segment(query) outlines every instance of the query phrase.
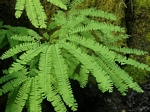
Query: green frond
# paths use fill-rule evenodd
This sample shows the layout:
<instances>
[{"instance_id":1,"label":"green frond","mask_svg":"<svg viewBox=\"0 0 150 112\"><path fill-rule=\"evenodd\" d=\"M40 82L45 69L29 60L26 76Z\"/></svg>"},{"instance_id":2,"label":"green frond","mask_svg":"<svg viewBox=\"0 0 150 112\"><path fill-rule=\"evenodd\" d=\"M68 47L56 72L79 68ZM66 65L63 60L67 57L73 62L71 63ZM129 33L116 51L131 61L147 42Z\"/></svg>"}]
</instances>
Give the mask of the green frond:
<instances>
[{"instance_id":1,"label":"green frond","mask_svg":"<svg viewBox=\"0 0 150 112\"><path fill-rule=\"evenodd\" d=\"M31 86L30 89L29 96L27 100L28 100L28 105L27 103L28 107L28 111L31 112L42 112L42 109L41 104L43 99L42 98L40 87L37 79L37 76L36 76L32 78Z\"/></svg>"},{"instance_id":2,"label":"green frond","mask_svg":"<svg viewBox=\"0 0 150 112\"><path fill-rule=\"evenodd\" d=\"M56 80L55 74L50 74L49 74L46 76L47 78L46 82L47 80L47 85L43 85L46 86L41 88L46 88L47 89L45 93L46 93L45 96L48 101L51 102L52 106L53 106L55 111L58 112L66 112L67 110L62 98L60 94L59 93L58 86L58 82ZM54 71L53 67L51 70L52 73L54 72ZM38 76L38 78L40 78L39 80L41 80L41 78Z\"/></svg>"},{"instance_id":3,"label":"green frond","mask_svg":"<svg viewBox=\"0 0 150 112\"><path fill-rule=\"evenodd\" d=\"M51 58L52 54L51 46L47 45L40 55L39 64L39 71L38 76L40 85L42 88L42 89L46 96L49 92L49 87L51 83L50 84L51 80L50 82L51 79L50 78L52 66L52 62Z\"/></svg>"},{"instance_id":4,"label":"green frond","mask_svg":"<svg viewBox=\"0 0 150 112\"><path fill-rule=\"evenodd\" d=\"M59 92L61 95L65 103L75 111L77 106L76 103L76 102L72 93L72 91L69 80L67 72L67 67L63 58L61 54L61 52L58 45L57 44L53 46L52 47L53 53L52 58L54 69L55 75L58 82L58 86Z\"/></svg>"},{"instance_id":5,"label":"green frond","mask_svg":"<svg viewBox=\"0 0 150 112\"><path fill-rule=\"evenodd\" d=\"M19 77L15 79L13 79L6 83L2 86L2 91L5 95L5 93L10 91L21 85L21 84L27 80L27 77L25 76L21 76L23 77Z\"/></svg>"},{"instance_id":6,"label":"green frond","mask_svg":"<svg viewBox=\"0 0 150 112\"><path fill-rule=\"evenodd\" d=\"M110 60L114 60L116 55L116 53L112 51L109 50L109 48L101 44L100 44L94 40L92 39L88 39L81 36L73 35L67 38L66 39L74 42L78 44L82 44L81 45L90 49L94 51L94 52L98 52L106 56L108 56L106 57Z\"/></svg>"},{"instance_id":7,"label":"green frond","mask_svg":"<svg viewBox=\"0 0 150 112\"><path fill-rule=\"evenodd\" d=\"M25 8L26 8L27 15L32 24L37 28L39 27L42 28L46 28L46 22L45 24L46 16L46 15L44 11L43 7L40 2L40 0L26 0Z\"/></svg>"},{"instance_id":8,"label":"green frond","mask_svg":"<svg viewBox=\"0 0 150 112\"><path fill-rule=\"evenodd\" d=\"M133 82L133 78L131 77L123 70L116 64L115 63L108 60L103 56L99 56L101 57L101 61L100 59L98 59L99 63L101 66L104 65L103 68L104 69L106 70L104 71L110 72L109 75L111 76L111 80L112 79L114 84L122 94L122 95L126 95L125 91L126 92L128 88L132 88L132 89L137 91L138 92L143 92L143 91L139 86L137 83ZM103 59L103 63L102 61Z\"/></svg>"},{"instance_id":9,"label":"green frond","mask_svg":"<svg viewBox=\"0 0 150 112\"><path fill-rule=\"evenodd\" d=\"M88 81L89 71L86 67L86 66L81 65L81 67L79 73L80 74L74 73L71 78L73 78L73 79L78 81L80 85L80 87L84 88L86 85Z\"/></svg>"},{"instance_id":10,"label":"green frond","mask_svg":"<svg viewBox=\"0 0 150 112\"><path fill-rule=\"evenodd\" d=\"M56 13L52 19L58 27L59 26L66 24L64 23L67 23L66 15L63 11L59 11L58 9L57 14ZM61 18L61 19L60 20L60 18Z\"/></svg>"},{"instance_id":11,"label":"green frond","mask_svg":"<svg viewBox=\"0 0 150 112\"><path fill-rule=\"evenodd\" d=\"M37 19L38 19L39 27L42 28L46 28L46 18L47 20L46 14L43 7L40 2L40 0L33 0L34 5L36 13Z\"/></svg>"},{"instance_id":12,"label":"green frond","mask_svg":"<svg viewBox=\"0 0 150 112\"><path fill-rule=\"evenodd\" d=\"M88 68L96 79L96 80L98 83L98 85L99 89L103 91L104 92L108 91L112 91L112 83L110 78L104 70L102 70L102 69L92 57L84 53L83 53L81 49L76 47L75 45L70 43L62 42L61 45L62 43L62 47L72 54L75 58L76 56L76 59L80 61L82 64Z\"/></svg>"},{"instance_id":13,"label":"green frond","mask_svg":"<svg viewBox=\"0 0 150 112\"><path fill-rule=\"evenodd\" d=\"M83 2L85 0L73 0L70 5L70 8L73 9L79 4Z\"/></svg>"},{"instance_id":14,"label":"green frond","mask_svg":"<svg viewBox=\"0 0 150 112\"><path fill-rule=\"evenodd\" d=\"M107 74L108 72L108 74L110 77L113 83L118 90L119 91L120 91L122 95L125 95L125 91L126 92L128 88L128 84L126 84L124 83L124 79L122 79L118 76L121 74L121 76L124 72L120 70L120 68L116 65L112 63L114 62L109 61L104 57L103 56L99 56L99 58L96 58L96 59L98 63ZM118 72L116 74L116 70L120 72ZM126 78L127 77L128 79L128 76L123 77Z\"/></svg>"},{"instance_id":15,"label":"green frond","mask_svg":"<svg viewBox=\"0 0 150 112\"><path fill-rule=\"evenodd\" d=\"M62 55L66 64L67 66L68 64L68 71L67 69L69 79L70 78L74 78L72 76L76 68L79 64L80 62L73 56L68 52L64 51L66 50L61 49L62 53Z\"/></svg>"},{"instance_id":16,"label":"green frond","mask_svg":"<svg viewBox=\"0 0 150 112\"><path fill-rule=\"evenodd\" d=\"M22 13L23 13L23 11L25 7L25 1L27 0L18 0L16 1L15 10L16 10L15 15L16 18L20 18Z\"/></svg>"},{"instance_id":17,"label":"green frond","mask_svg":"<svg viewBox=\"0 0 150 112\"><path fill-rule=\"evenodd\" d=\"M32 50L29 50L24 53L19 57L21 59L16 59L16 63L15 61L9 69L9 73L11 73L19 70L23 68L24 64L25 65L36 56L41 52L42 52L42 51L45 46L46 45L42 45L37 48Z\"/></svg>"},{"instance_id":18,"label":"green frond","mask_svg":"<svg viewBox=\"0 0 150 112\"><path fill-rule=\"evenodd\" d=\"M77 16L77 17L76 16L71 16L71 18L67 17L71 20L67 21L67 23L66 23L66 27L68 27L70 29L76 26L79 26L80 23L82 23L83 21L85 21L86 18L85 18L85 16ZM80 26L81 26L81 25Z\"/></svg>"},{"instance_id":19,"label":"green frond","mask_svg":"<svg viewBox=\"0 0 150 112\"><path fill-rule=\"evenodd\" d=\"M109 45L109 49L116 51L121 52L125 54L130 54L143 55L148 54L148 52L136 49L128 48L124 47L110 46Z\"/></svg>"},{"instance_id":20,"label":"green frond","mask_svg":"<svg viewBox=\"0 0 150 112\"><path fill-rule=\"evenodd\" d=\"M4 25L3 28L8 30L3 30L6 31L7 37L15 40L22 41L30 41L28 40L35 41L41 41L39 40L43 38L36 32L31 29L30 29L23 27L13 27L8 25ZM26 38L22 38L25 36L28 36ZM31 38L32 36L32 40Z\"/></svg>"},{"instance_id":21,"label":"green frond","mask_svg":"<svg viewBox=\"0 0 150 112\"><path fill-rule=\"evenodd\" d=\"M94 8L89 8L87 9L77 9L75 10L76 14L80 14L81 15L95 17L99 17L110 20L116 20L116 16L114 14L106 12L107 11L97 10Z\"/></svg>"},{"instance_id":22,"label":"green frond","mask_svg":"<svg viewBox=\"0 0 150 112\"><path fill-rule=\"evenodd\" d=\"M53 106L55 111L58 112L66 112L67 110L65 105L64 102L63 102L61 97L60 94L57 93L59 92L54 89L56 88L51 85L50 86L50 90L48 95L47 93L47 100L51 102ZM52 78L52 77L51 76L51 78Z\"/></svg>"},{"instance_id":23,"label":"green frond","mask_svg":"<svg viewBox=\"0 0 150 112\"><path fill-rule=\"evenodd\" d=\"M90 23L84 26L78 26L74 28L73 27L70 31L69 29L69 34L72 34L85 31L100 30L104 33L107 33L105 34L109 33L114 32L112 31L117 32L124 32L124 29L119 27L120 26L115 26L111 24L101 23L95 21L91 21Z\"/></svg>"},{"instance_id":24,"label":"green frond","mask_svg":"<svg viewBox=\"0 0 150 112\"><path fill-rule=\"evenodd\" d=\"M15 90L10 91L8 95L8 98L6 106L5 112L11 112L13 107L15 106L15 102L14 102L17 96L19 90L19 86L15 88L13 89Z\"/></svg>"},{"instance_id":25,"label":"green frond","mask_svg":"<svg viewBox=\"0 0 150 112\"><path fill-rule=\"evenodd\" d=\"M15 100L14 99L14 103L11 111L13 112L17 111L15 112L21 112L23 108L24 107L29 95L31 83L32 81L32 79L27 79L22 85L19 89L18 93Z\"/></svg>"},{"instance_id":26,"label":"green frond","mask_svg":"<svg viewBox=\"0 0 150 112\"><path fill-rule=\"evenodd\" d=\"M16 46L11 48L2 55L1 58L2 60L10 57L14 56L14 55L24 51L31 50L33 50L37 48L38 46L39 48L39 43L35 43L31 42L33 43L24 43L17 45Z\"/></svg>"},{"instance_id":27,"label":"green frond","mask_svg":"<svg viewBox=\"0 0 150 112\"><path fill-rule=\"evenodd\" d=\"M124 56L118 54L115 60L115 61L119 61L117 62L128 64L138 68L141 69L145 70L150 71L150 67L147 65L143 63L141 63L133 59L129 58L128 59Z\"/></svg>"},{"instance_id":28,"label":"green frond","mask_svg":"<svg viewBox=\"0 0 150 112\"><path fill-rule=\"evenodd\" d=\"M108 45L114 44L114 43L119 41L125 39L129 38L129 36L125 34L114 35L113 33L108 33L104 35L105 34L103 34L99 31L93 31L93 32L96 36L97 37L99 38L100 42L103 42L104 44L110 46Z\"/></svg>"},{"instance_id":29,"label":"green frond","mask_svg":"<svg viewBox=\"0 0 150 112\"><path fill-rule=\"evenodd\" d=\"M88 81L89 71L86 67L87 66L81 66L81 68L79 74L79 82L81 87L84 88L86 85Z\"/></svg>"},{"instance_id":30,"label":"green frond","mask_svg":"<svg viewBox=\"0 0 150 112\"><path fill-rule=\"evenodd\" d=\"M0 78L0 84L4 83L13 79L17 78L21 76L23 76L27 74L27 70L28 69L25 68L21 69L21 70L17 72L14 72L11 74L10 75L8 71L3 71L4 74L7 74L5 75L4 76Z\"/></svg>"},{"instance_id":31,"label":"green frond","mask_svg":"<svg viewBox=\"0 0 150 112\"><path fill-rule=\"evenodd\" d=\"M51 22L50 23L47 27L47 30L51 30L56 28L57 27L58 27L57 23L53 21Z\"/></svg>"},{"instance_id":32,"label":"green frond","mask_svg":"<svg viewBox=\"0 0 150 112\"><path fill-rule=\"evenodd\" d=\"M10 38L14 40L22 41L27 42L25 41L34 42L35 41L34 37L25 35L14 35Z\"/></svg>"},{"instance_id":33,"label":"green frond","mask_svg":"<svg viewBox=\"0 0 150 112\"><path fill-rule=\"evenodd\" d=\"M63 0L46 0L49 2L65 10L67 10L67 9L66 5L61 1Z\"/></svg>"},{"instance_id":34,"label":"green frond","mask_svg":"<svg viewBox=\"0 0 150 112\"><path fill-rule=\"evenodd\" d=\"M8 31L1 29L0 30L0 48L1 48L7 44L4 40L6 39L6 35Z\"/></svg>"}]
</instances>

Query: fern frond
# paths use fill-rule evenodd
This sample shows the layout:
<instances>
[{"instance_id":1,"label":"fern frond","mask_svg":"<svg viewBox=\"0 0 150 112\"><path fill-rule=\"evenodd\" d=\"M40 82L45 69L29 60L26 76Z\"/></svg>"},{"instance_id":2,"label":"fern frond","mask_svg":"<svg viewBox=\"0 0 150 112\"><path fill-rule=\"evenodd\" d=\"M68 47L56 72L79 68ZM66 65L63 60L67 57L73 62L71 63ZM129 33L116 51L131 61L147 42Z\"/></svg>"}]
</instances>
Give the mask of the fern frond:
<instances>
[{"instance_id":1,"label":"fern frond","mask_svg":"<svg viewBox=\"0 0 150 112\"><path fill-rule=\"evenodd\" d=\"M143 55L148 54L148 52L136 49L129 48L123 47L124 48L120 47L114 46L109 46L109 49L116 51L121 52L125 54L130 54Z\"/></svg>"},{"instance_id":2,"label":"fern frond","mask_svg":"<svg viewBox=\"0 0 150 112\"><path fill-rule=\"evenodd\" d=\"M124 32L124 29L119 27L120 26L115 26L111 24L102 23L96 22L91 21L90 23L84 26L78 26L74 28L73 27L70 31L69 29L69 34L72 34L85 31L100 30L104 33L107 33L105 34L110 33L113 31L116 32Z\"/></svg>"},{"instance_id":3,"label":"fern frond","mask_svg":"<svg viewBox=\"0 0 150 112\"><path fill-rule=\"evenodd\" d=\"M84 88L86 85L88 81L89 71L86 67L86 66L81 65L80 71L79 74L75 73L76 74L73 74L71 78L73 78L73 79L78 81L80 85L80 87Z\"/></svg>"},{"instance_id":4,"label":"fern frond","mask_svg":"<svg viewBox=\"0 0 150 112\"><path fill-rule=\"evenodd\" d=\"M42 111L41 104L43 99L42 99L40 87L37 79L37 76L33 77L32 80L29 94L28 101L28 107L29 105L28 110L30 112L41 112Z\"/></svg>"},{"instance_id":5,"label":"fern frond","mask_svg":"<svg viewBox=\"0 0 150 112\"><path fill-rule=\"evenodd\" d=\"M36 6L35 7L35 1L31 0L26 0L26 4L25 4L27 15L32 24L37 28L40 27L41 28L45 28L46 24L45 26L45 22L42 21L42 24L39 23L39 20L41 20L45 19L46 16L44 12L43 13L43 8L42 6L39 6L39 5L42 5L38 2L41 2L36 0L38 3L38 4L36 4L37 5L38 5L39 9L40 8L42 8L42 9L38 10L39 11L41 12L37 12L37 10ZM38 13L42 13L43 16L44 14L44 17L41 17L41 15L38 16ZM39 17L40 17L42 18L38 18ZM43 24L44 22L44 26Z\"/></svg>"},{"instance_id":6,"label":"fern frond","mask_svg":"<svg viewBox=\"0 0 150 112\"><path fill-rule=\"evenodd\" d=\"M82 44L81 45L90 49L96 52L99 52L104 55L107 56L108 59L110 60L114 60L116 55L116 53L112 51L109 50L109 48L101 44L100 44L92 39L87 39L81 36L73 35L67 38L66 39L74 42L78 44Z\"/></svg>"},{"instance_id":7,"label":"fern frond","mask_svg":"<svg viewBox=\"0 0 150 112\"><path fill-rule=\"evenodd\" d=\"M40 86L41 86L43 91L45 94L46 96L49 92L49 88L51 80L50 82L51 69L52 65L51 57L52 55L51 46L47 45L40 55L39 66L39 74L38 74Z\"/></svg>"},{"instance_id":8,"label":"fern frond","mask_svg":"<svg viewBox=\"0 0 150 112\"><path fill-rule=\"evenodd\" d=\"M16 1L15 10L16 10L15 15L16 18L20 18L22 13L23 13L23 11L25 7L25 1L27 0L18 0Z\"/></svg>"},{"instance_id":9,"label":"fern frond","mask_svg":"<svg viewBox=\"0 0 150 112\"><path fill-rule=\"evenodd\" d=\"M81 15L95 17L99 17L110 20L116 20L116 16L114 14L106 12L101 10L97 10L94 8L90 8L86 9L77 9L75 10L76 14L80 14Z\"/></svg>"},{"instance_id":10,"label":"fern frond","mask_svg":"<svg viewBox=\"0 0 150 112\"><path fill-rule=\"evenodd\" d=\"M65 105L61 98L60 94L58 94L58 90L57 92L51 84L50 86L50 90L48 95L47 93L47 100L51 102L53 106L55 111L58 112L66 112L67 110Z\"/></svg>"},{"instance_id":11,"label":"fern frond","mask_svg":"<svg viewBox=\"0 0 150 112\"><path fill-rule=\"evenodd\" d=\"M61 49L62 53L62 55L66 64L67 66L68 64L68 71L67 69L68 73L68 77L72 78L72 74L73 74L76 68L79 64L80 62L73 56L68 52L64 51L66 50Z\"/></svg>"},{"instance_id":12,"label":"fern frond","mask_svg":"<svg viewBox=\"0 0 150 112\"><path fill-rule=\"evenodd\" d=\"M104 70L102 70L102 69L92 57L82 52L80 48L78 48L73 44L68 43L64 42L62 43L61 43L64 49L66 49L68 51L78 60L91 71L93 75L96 79L96 80L98 83L98 85L99 89L103 91L103 92L110 91L111 93L112 89L112 83L110 78Z\"/></svg>"},{"instance_id":13,"label":"fern frond","mask_svg":"<svg viewBox=\"0 0 150 112\"><path fill-rule=\"evenodd\" d=\"M14 102L17 96L19 90L19 86L17 87L13 90L9 92L8 97L7 103L6 106L5 112L11 112L13 107L15 106L15 102Z\"/></svg>"},{"instance_id":14,"label":"fern frond","mask_svg":"<svg viewBox=\"0 0 150 112\"><path fill-rule=\"evenodd\" d=\"M11 80L2 86L2 91L5 95L5 93L10 91L21 85L21 84L27 80L27 77L25 76L24 76Z\"/></svg>"},{"instance_id":15,"label":"fern frond","mask_svg":"<svg viewBox=\"0 0 150 112\"><path fill-rule=\"evenodd\" d=\"M79 4L83 2L85 0L73 0L71 4L70 3L70 8L73 9Z\"/></svg>"},{"instance_id":16,"label":"fern frond","mask_svg":"<svg viewBox=\"0 0 150 112\"><path fill-rule=\"evenodd\" d=\"M53 46L52 47L53 53L52 57L54 68L55 73L57 81L58 81L59 91L64 101L68 106L72 108L73 112L74 111L77 109L77 105L73 95L72 92L72 91L68 77L67 72L67 65L66 67L65 62L62 56L61 57L61 52L58 46L59 45L55 45Z\"/></svg>"},{"instance_id":17,"label":"fern frond","mask_svg":"<svg viewBox=\"0 0 150 112\"><path fill-rule=\"evenodd\" d=\"M27 69L25 68L21 69L20 71L12 73L13 74L9 74L8 71L4 71L3 73L7 75L4 75L4 76L0 78L0 84L4 83L13 79L17 78L21 76L23 76L27 74Z\"/></svg>"},{"instance_id":18,"label":"fern frond","mask_svg":"<svg viewBox=\"0 0 150 112\"><path fill-rule=\"evenodd\" d=\"M117 62L128 64L141 69L150 71L150 67L147 65L143 63L141 63L133 59L129 58L128 59L124 56L118 54L115 60L115 61L119 61Z\"/></svg>"},{"instance_id":19,"label":"fern frond","mask_svg":"<svg viewBox=\"0 0 150 112\"><path fill-rule=\"evenodd\" d=\"M1 57L2 61L4 59L6 59L10 57L14 56L14 55L24 51L36 49L38 46L39 48L39 44L37 43L23 43L19 45L14 46L16 47L11 48L2 55Z\"/></svg>"},{"instance_id":20,"label":"fern frond","mask_svg":"<svg viewBox=\"0 0 150 112\"><path fill-rule=\"evenodd\" d=\"M61 11L57 11L57 15L56 13L53 18L51 19L55 21L55 25L56 23L58 27L59 26L66 24L64 23L67 23L66 14ZM60 18L61 18L61 19L60 20Z\"/></svg>"},{"instance_id":21,"label":"fern frond","mask_svg":"<svg viewBox=\"0 0 150 112\"><path fill-rule=\"evenodd\" d=\"M132 88L132 89L137 91L138 92L143 92L143 91L139 86L137 83L133 82L133 78L131 77L123 70L116 64L107 60L104 56L100 56L104 63L107 64L108 67L112 69L112 71L116 74L111 73L113 74L110 74L112 78L112 80L113 80L115 76L117 80L114 80L114 83L115 85L118 89L123 95L126 95L125 91L126 93L127 89L126 91L127 88ZM118 83L121 82L122 79L122 83Z\"/></svg>"},{"instance_id":22,"label":"fern frond","mask_svg":"<svg viewBox=\"0 0 150 112\"><path fill-rule=\"evenodd\" d=\"M17 59L16 62L15 62L11 65L13 66L9 68L9 73L11 73L19 70L31 60L41 52L42 52L42 51L45 46L44 44L40 46L36 49L30 50L29 50L24 53L19 57L21 59Z\"/></svg>"},{"instance_id":23,"label":"fern frond","mask_svg":"<svg viewBox=\"0 0 150 112\"><path fill-rule=\"evenodd\" d=\"M36 13L37 19L38 19L39 27L42 28L46 28L46 20L47 18L43 7L40 2L40 0L35 0L33 1Z\"/></svg>"},{"instance_id":24,"label":"fern frond","mask_svg":"<svg viewBox=\"0 0 150 112\"><path fill-rule=\"evenodd\" d=\"M34 37L29 36L25 35L27 36L23 35L13 35L11 38L11 39L20 41L24 41L25 43L25 41L34 42L34 40L35 42Z\"/></svg>"},{"instance_id":25,"label":"fern frond","mask_svg":"<svg viewBox=\"0 0 150 112\"><path fill-rule=\"evenodd\" d=\"M6 37L6 35L8 31L1 29L0 30L0 48L4 47L2 46L4 45L6 44L3 44L4 40Z\"/></svg>"},{"instance_id":26,"label":"fern frond","mask_svg":"<svg viewBox=\"0 0 150 112\"><path fill-rule=\"evenodd\" d=\"M46 0L49 2L65 10L67 10L67 8L65 4L60 0Z\"/></svg>"},{"instance_id":27,"label":"fern frond","mask_svg":"<svg viewBox=\"0 0 150 112\"><path fill-rule=\"evenodd\" d=\"M27 79L22 85L19 89L18 93L15 100L14 99L14 104L11 111L13 112L17 111L15 112L21 112L23 108L25 105L26 101L27 101L30 90L30 86L31 86L32 79Z\"/></svg>"},{"instance_id":28,"label":"fern frond","mask_svg":"<svg viewBox=\"0 0 150 112\"><path fill-rule=\"evenodd\" d=\"M101 58L96 58L96 59L98 63L103 69L103 70L107 72L109 76L110 76L113 83L118 90L119 91L120 91L122 95L125 95L125 91L126 92L128 88L128 84L126 84L124 83L124 79L122 79L117 75L120 75L121 74L122 76L122 72L118 66L114 65L115 66L109 66L114 64L112 63L114 62L108 61L107 60L107 59L102 56L98 56ZM117 74L118 72L116 74L116 70L121 71L119 72L121 73ZM128 77L127 75L126 77Z\"/></svg>"}]
</instances>

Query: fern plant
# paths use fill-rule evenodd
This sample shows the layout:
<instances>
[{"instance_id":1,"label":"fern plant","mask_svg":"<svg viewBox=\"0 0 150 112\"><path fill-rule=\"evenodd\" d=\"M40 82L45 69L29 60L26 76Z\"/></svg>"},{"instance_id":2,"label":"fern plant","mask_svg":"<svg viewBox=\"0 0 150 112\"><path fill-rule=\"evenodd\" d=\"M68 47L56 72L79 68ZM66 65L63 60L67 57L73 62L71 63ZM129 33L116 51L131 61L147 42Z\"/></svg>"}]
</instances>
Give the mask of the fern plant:
<instances>
[{"instance_id":1,"label":"fern plant","mask_svg":"<svg viewBox=\"0 0 150 112\"><path fill-rule=\"evenodd\" d=\"M15 10L16 10L15 15L16 18L20 18L22 14L24 9L25 9L28 17L32 24L37 28L46 28L46 21L47 19L46 14L44 10L44 8L41 3L40 0L18 0L16 1ZM66 5L68 2L68 0L47 0L47 2L49 2L55 5L60 7L61 8L65 10L67 9Z\"/></svg>"},{"instance_id":2,"label":"fern plant","mask_svg":"<svg viewBox=\"0 0 150 112\"><path fill-rule=\"evenodd\" d=\"M70 8L68 12L59 11L54 15L53 20L48 27L49 31L42 35L45 37L43 37L37 34L37 33L30 29L18 27L8 27L11 29L21 29L17 32L13 32L10 39L18 41L19 43L12 47L1 56L1 60L9 58L17 54L17 59L12 63L11 67L4 71L6 75L0 78L0 84L3 84L0 90L0 95L4 94L9 92L7 104L6 108L6 112L21 112L24 106L26 106L28 111L35 112L41 112L41 104L43 99L47 99L53 106L56 112L67 112L66 105L70 107L73 111L77 111L77 103L74 97L70 83L69 79L73 79L78 81L81 87L85 87L88 81L89 74L92 74L95 78L99 89L103 92L112 92L114 86L120 91L122 95L126 95L128 88L132 88L134 90L138 92L143 92L139 85L123 70L115 63L123 63L132 65L138 68L143 69L150 71L150 68L146 65L123 55L124 54L130 54L143 55L147 54L147 52L135 49L126 48L116 45L115 43L123 39L129 37L123 32L125 32L123 28L110 24L92 19L92 17L98 17L109 20L113 21L117 18L114 15L103 11L92 8L86 9L76 9L77 5L83 1L81 0L76 0L71 3ZM76 70L79 66L79 69L76 73Z\"/></svg>"}]
</instances>

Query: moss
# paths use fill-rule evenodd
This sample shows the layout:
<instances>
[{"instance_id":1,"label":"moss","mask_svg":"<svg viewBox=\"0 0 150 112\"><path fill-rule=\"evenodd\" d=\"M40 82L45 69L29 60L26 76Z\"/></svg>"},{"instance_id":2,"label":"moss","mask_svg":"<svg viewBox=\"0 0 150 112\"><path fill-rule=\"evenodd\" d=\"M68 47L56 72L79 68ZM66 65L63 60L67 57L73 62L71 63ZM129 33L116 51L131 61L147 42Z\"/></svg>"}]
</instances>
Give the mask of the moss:
<instances>
[{"instance_id":1,"label":"moss","mask_svg":"<svg viewBox=\"0 0 150 112\"><path fill-rule=\"evenodd\" d=\"M149 31L146 35L146 40L150 42L150 33Z\"/></svg>"},{"instance_id":2,"label":"moss","mask_svg":"<svg viewBox=\"0 0 150 112\"><path fill-rule=\"evenodd\" d=\"M133 2L134 6L139 7L143 7L147 8L150 7L150 0L133 0Z\"/></svg>"},{"instance_id":3,"label":"moss","mask_svg":"<svg viewBox=\"0 0 150 112\"><path fill-rule=\"evenodd\" d=\"M134 81L140 84L143 84L147 82L148 80L147 81L148 78L146 77L149 77L147 71L140 69L134 67L129 65L126 65L126 66L122 68L132 77Z\"/></svg>"}]
</instances>

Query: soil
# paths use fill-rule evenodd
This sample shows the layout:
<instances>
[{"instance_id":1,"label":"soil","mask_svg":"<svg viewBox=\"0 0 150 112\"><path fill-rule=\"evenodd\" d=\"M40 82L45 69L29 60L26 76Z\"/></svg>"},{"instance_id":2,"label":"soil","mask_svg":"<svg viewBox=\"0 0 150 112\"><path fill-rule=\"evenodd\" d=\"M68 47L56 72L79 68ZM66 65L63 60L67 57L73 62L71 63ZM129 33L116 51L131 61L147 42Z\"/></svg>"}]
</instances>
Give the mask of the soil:
<instances>
[{"instance_id":1,"label":"soil","mask_svg":"<svg viewBox=\"0 0 150 112\"><path fill-rule=\"evenodd\" d=\"M102 93L98 90L96 85L90 86L88 86L85 88L84 89L80 88L77 82L72 81L72 86L74 94L78 104L78 111L76 112L150 112L150 80L148 79L149 80L145 83L140 85L144 91L143 93L138 93L132 90L129 90L126 96L122 96L115 88L113 93ZM22 24L22 20L20 18L19 23L17 21L12 14L14 8L12 5L11 9L10 7L11 11L7 10L8 8L7 4L11 4L9 3L1 2L3 0L0 0L0 9L1 14L0 15L0 19L4 21L5 24L13 25L15 24L20 25L21 22ZM54 112L53 108L50 103L45 100L44 100L42 104L43 109L42 112ZM0 111L3 112L4 112L7 99L7 94L0 97ZM0 59L0 75L2 75L1 71L6 67L8 66L8 62L9 64L11 60L12 59L4 61L2 62ZM128 19L127 17L127 24L128 26L128 21L132 20L132 16L131 15ZM131 13L127 11L133 11L129 8L126 10L128 14L129 13ZM0 53L1 54L4 50L1 50ZM24 109L23 112L26 112L26 109ZM69 109L67 110L70 112L71 112ZM27 25L28 26L27 24L23 25L23 26ZM12 22L13 20L13 24Z\"/></svg>"}]
</instances>

